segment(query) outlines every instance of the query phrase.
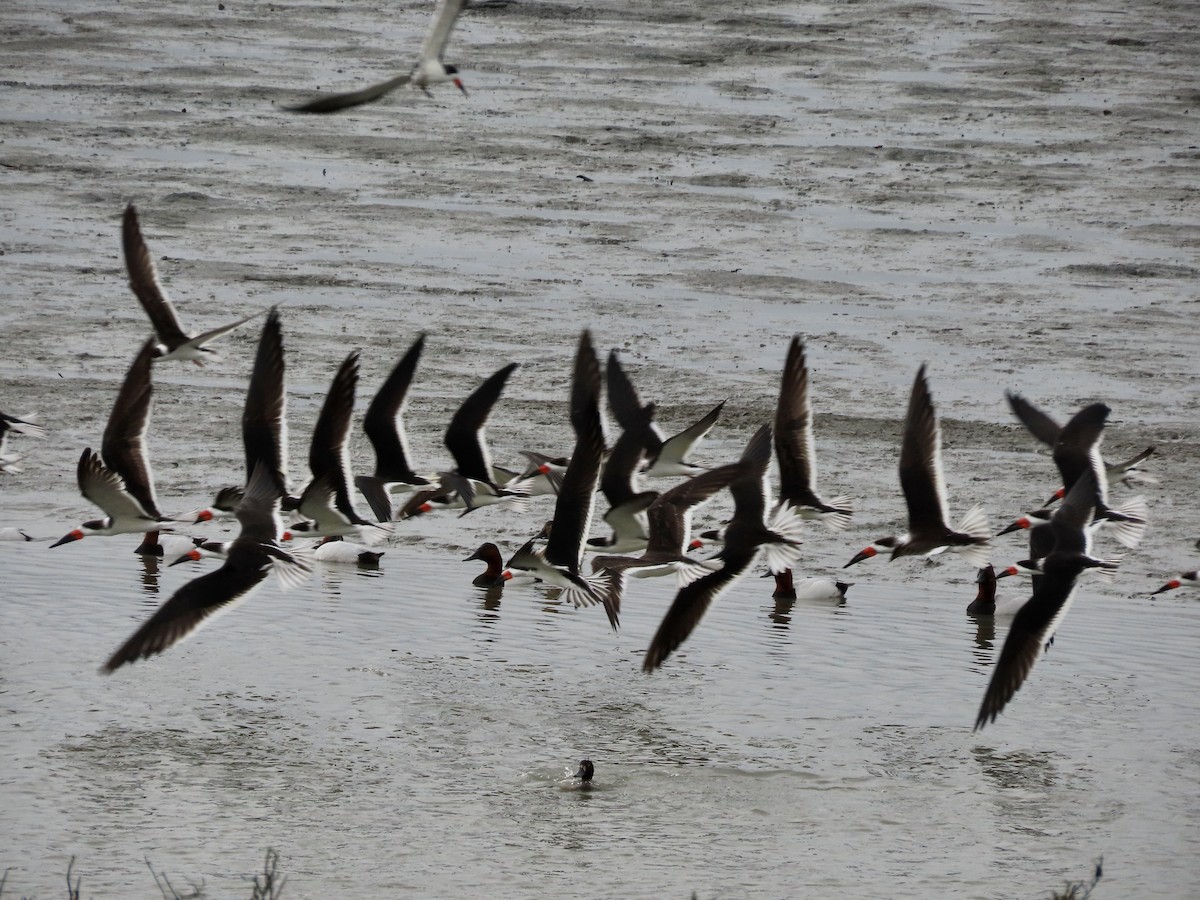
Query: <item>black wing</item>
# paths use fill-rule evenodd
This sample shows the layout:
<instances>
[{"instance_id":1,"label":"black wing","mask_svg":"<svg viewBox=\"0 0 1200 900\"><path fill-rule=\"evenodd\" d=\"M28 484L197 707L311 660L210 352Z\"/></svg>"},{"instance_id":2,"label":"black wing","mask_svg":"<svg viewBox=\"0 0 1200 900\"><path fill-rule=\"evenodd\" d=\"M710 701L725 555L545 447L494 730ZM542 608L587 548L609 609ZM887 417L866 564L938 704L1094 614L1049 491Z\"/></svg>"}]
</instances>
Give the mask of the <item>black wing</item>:
<instances>
[{"instance_id":1,"label":"black wing","mask_svg":"<svg viewBox=\"0 0 1200 900\"><path fill-rule=\"evenodd\" d=\"M547 562L567 569L572 573L578 573L582 546L589 530L594 506L596 489L606 448L600 409L602 380L599 363L592 344L590 333L583 331L576 356L572 380L570 417L576 434L576 444L563 479L556 503L553 524L545 552Z\"/></svg>"},{"instance_id":2,"label":"black wing","mask_svg":"<svg viewBox=\"0 0 1200 900\"><path fill-rule=\"evenodd\" d=\"M455 460L458 473L466 477L495 486L490 459L486 445L485 428L488 417L504 388L508 378L517 367L518 363L511 363L492 375L469 395L452 417L444 437L444 443Z\"/></svg>"},{"instance_id":3,"label":"black wing","mask_svg":"<svg viewBox=\"0 0 1200 900\"><path fill-rule=\"evenodd\" d=\"M1006 397L1013 412L1035 438L1048 446L1053 447L1057 441L1062 427L1048 415L1018 394L1006 391Z\"/></svg>"},{"instance_id":4,"label":"black wing","mask_svg":"<svg viewBox=\"0 0 1200 900\"><path fill-rule=\"evenodd\" d=\"M925 364L921 365L914 382L908 409L899 465L899 475L908 510L910 532L914 534L941 531L946 529L940 454L940 430L925 374Z\"/></svg>"},{"instance_id":5,"label":"black wing","mask_svg":"<svg viewBox=\"0 0 1200 900\"><path fill-rule=\"evenodd\" d=\"M172 304L161 287L152 258L141 234L136 208L130 203L124 213L122 229L122 242L131 288L144 308L160 341L168 347L172 348L187 341L188 337L182 328Z\"/></svg>"},{"instance_id":6,"label":"black wing","mask_svg":"<svg viewBox=\"0 0 1200 900\"><path fill-rule=\"evenodd\" d=\"M102 440L101 455L106 465L120 476L125 483L126 489L152 517L162 517L157 508L152 474L145 443L152 403L151 367L155 352L155 342L152 338L144 344L128 371L112 410Z\"/></svg>"},{"instance_id":7,"label":"black wing","mask_svg":"<svg viewBox=\"0 0 1200 900\"><path fill-rule=\"evenodd\" d=\"M421 334L400 360L378 391L366 411L363 428L374 448L376 455L375 477L388 483L422 484L427 482L415 474L411 468L401 417L411 383L424 346L425 335Z\"/></svg>"},{"instance_id":8,"label":"black wing","mask_svg":"<svg viewBox=\"0 0 1200 900\"><path fill-rule=\"evenodd\" d=\"M246 479L248 484L258 464L265 465L280 484L286 487L287 473L287 444L285 370L280 319L278 309L272 309L268 315L259 341L242 417L242 431L246 462Z\"/></svg>"}]
</instances>

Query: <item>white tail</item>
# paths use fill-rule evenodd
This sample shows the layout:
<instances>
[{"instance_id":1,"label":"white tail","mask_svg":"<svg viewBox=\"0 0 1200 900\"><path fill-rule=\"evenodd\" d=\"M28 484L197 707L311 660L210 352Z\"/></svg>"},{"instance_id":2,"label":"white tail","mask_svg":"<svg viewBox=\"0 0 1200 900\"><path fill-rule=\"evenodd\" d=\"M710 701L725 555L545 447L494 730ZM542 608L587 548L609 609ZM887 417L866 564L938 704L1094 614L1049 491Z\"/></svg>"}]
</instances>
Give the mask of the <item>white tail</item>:
<instances>
[{"instance_id":1,"label":"white tail","mask_svg":"<svg viewBox=\"0 0 1200 900\"><path fill-rule=\"evenodd\" d=\"M394 532L394 526L390 523L377 523L359 525L359 536L363 543L370 547L377 546L389 540Z\"/></svg>"},{"instance_id":2,"label":"white tail","mask_svg":"<svg viewBox=\"0 0 1200 900\"><path fill-rule=\"evenodd\" d=\"M981 568L989 563L991 549L990 544L970 544L968 545L956 546L952 548L965 558L969 564L976 568Z\"/></svg>"},{"instance_id":3,"label":"white tail","mask_svg":"<svg viewBox=\"0 0 1200 900\"><path fill-rule=\"evenodd\" d=\"M1124 546L1131 549L1136 547L1140 542L1144 534L1148 512L1148 506L1144 497L1139 495L1117 507L1112 507L1111 511L1131 518L1121 521L1107 521L1106 527L1110 530L1117 541Z\"/></svg>"},{"instance_id":4,"label":"white tail","mask_svg":"<svg viewBox=\"0 0 1200 900\"><path fill-rule=\"evenodd\" d=\"M957 531L979 538L990 539L991 533L984 510L981 504L975 504L965 515L958 526Z\"/></svg>"},{"instance_id":5,"label":"white tail","mask_svg":"<svg viewBox=\"0 0 1200 900\"><path fill-rule=\"evenodd\" d=\"M713 559L682 562L677 565L676 572L677 587L681 588L712 572L719 570L722 566L722 561L714 557Z\"/></svg>"},{"instance_id":6,"label":"white tail","mask_svg":"<svg viewBox=\"0 0 1200 900\"><path fill-rule=\"evenodd\" d=\"M313 547L301 549L295 549L272 557L272 567L278 579L281 589L285 591L297 587L307 581L313 570L313 562L314 554Z\"/></svg>"},{"instance_id":7,"label":"white tail","mask_svg":"<svg viewBox=\"0 0 1200 900\"><path fill-rule=\"evenodd\" d=\"M1096 573L1096 577L1107 583L1113 582L1117 570L1123 558L1118 556L1102 560L1100 565L1092 570Z\"/></svg>"},{"instance_id":8,"label":"white tail","mask_svg":"<svg viewBox=\"0 0 1200 900\"><path fill-rule=\"evenodd\" d=\"M839 496L828 502L829 506L834 507L833 511L819 513L819 517L823 525L834 531L842 531L849 526L853 512L853 502L850 497Z\"/></svg>"}]
</instances>

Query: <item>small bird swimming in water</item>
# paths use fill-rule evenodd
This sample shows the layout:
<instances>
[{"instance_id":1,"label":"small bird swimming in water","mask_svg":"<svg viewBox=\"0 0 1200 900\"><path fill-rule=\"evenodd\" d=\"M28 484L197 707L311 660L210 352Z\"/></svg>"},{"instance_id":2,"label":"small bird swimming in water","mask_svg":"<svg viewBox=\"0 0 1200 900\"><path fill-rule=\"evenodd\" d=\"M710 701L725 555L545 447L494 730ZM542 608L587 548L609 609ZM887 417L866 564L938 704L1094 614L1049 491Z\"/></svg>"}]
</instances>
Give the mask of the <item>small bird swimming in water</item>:
<instances>
[{"instance_id":1,"label":"small bird swimming in water","mask_svg":"<svg viewBox=\"0 0 1200 900\"><path fill-rule=\"evenodd\" d=\"M579 768L572 777L580 780L582 786L591 786L594 773L594 767L593 762L589 759L582 759L579 764Z\"/></svg>"}]
</instances>

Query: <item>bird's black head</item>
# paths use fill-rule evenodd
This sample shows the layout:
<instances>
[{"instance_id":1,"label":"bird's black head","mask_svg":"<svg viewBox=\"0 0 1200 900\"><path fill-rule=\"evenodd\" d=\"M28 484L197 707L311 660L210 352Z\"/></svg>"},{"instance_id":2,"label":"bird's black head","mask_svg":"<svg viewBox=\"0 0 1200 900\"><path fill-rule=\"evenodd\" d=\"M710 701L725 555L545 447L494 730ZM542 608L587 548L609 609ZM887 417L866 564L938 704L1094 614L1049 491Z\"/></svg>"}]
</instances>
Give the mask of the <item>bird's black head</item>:
<instances>
[{"instance_id":1,"label":"bird's black head","mask_svg":"<svg viewBox=\"0 0 1200 900\"><path fill-rule=\"evenodd\" d=\"M585 759L580 761L579 768L574 777L579 778L585 783L591 782L594 775L594 767L591 759Z\"/></svg>"}]
</instances>

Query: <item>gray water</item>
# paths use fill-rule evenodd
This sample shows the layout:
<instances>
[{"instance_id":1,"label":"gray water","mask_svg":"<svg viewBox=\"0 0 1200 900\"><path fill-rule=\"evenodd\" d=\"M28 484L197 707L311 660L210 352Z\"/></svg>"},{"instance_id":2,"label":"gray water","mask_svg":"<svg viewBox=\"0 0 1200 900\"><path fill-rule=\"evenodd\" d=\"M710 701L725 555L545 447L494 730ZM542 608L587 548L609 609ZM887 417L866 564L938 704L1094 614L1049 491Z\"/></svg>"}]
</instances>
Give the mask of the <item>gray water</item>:
<instances>
[{"instance_id":1,"label":"gray water","mask_svg":"<svg viewBox=\"0 0 1200 900\"><path fill-rule=\"evenodd\" d=\"M970 619L961 591L860 581L845 602L776 607L766 581L747 579L712 610L688 645L653 677L640 673L640 655L674 591L665 578L631 587L619 638L597 610L563 607L541 587L509 585L498 598L468 584L476 564L424 548L389 547L379 577L325 566L307 587L284 594L273 583L165 656L102 678L95 670L108 653L201 564L147 575L144 561L100 538L50 552L41 544L0 544L9 597L1 607L5 858L15 890L44 896L58 889L68 855L77 856L89 896L152 895L143 857L175 881L204 879L217 896L239 896L267 846L280 850L291 896L349 896L400 890L429 895L700 896L1035 896L1066 876L1083 877L1100 854L1118 896L1185 896L1190 892L1200 754L1193 672L1200 607L1096 592L1083 600L1002 720L978 735L969 730L1006 626ZM597 763L596 788L578 791L566 777L584 755Z\"/></svg>"},{"instance_id":2,"label":"gray water","mask_svg":"<svg viewBox=\"0 0 1200 900\"><path fill-rule=\"evenodd\" d=\"M0 12L0 410L39 413L47 439L14 438L26 472L0 478L0 527L24 527L37 542L0 545L0 856L7 896L57 896L72 855L88 898L157 896L146 860L180 887L203 880L211 897L244 897L268 847L279 850L289 898L369 895L628 897L1041 897L1105 859L1098 897L1196 896L1200 806L1196 594L1148 592L1199 561L1200 393L1196 392L1200 56L1195 3L996 3L518 2L465 14L448 49L472 94L403 95L343 116L301 119L279 109L316 91L351 89L407 68L433 4L372 1L278 4L21 0ZM419 472L447 466L441 431L477 381L512 360L520 364L488 428L497 462L520 465L519 450L570 451L565 405L573 345L586 326L602 352L615 347L668 433L728 400L698 462L729 463L772 412L788 338L807 335L822 491L855 498L855 523L842 535L809 529L801 573L854 579L846 604L775 609L767 582L748 577L713 608L685 646L653 677L639 672L643 651L674 594L667 581L632 582L616 637L598 610L563 607L539 588L509 585L496 603L469 585L477 566L460 561L486 539L513 551L550 515L546 499L525 517L496 510L403 523L376 576L327 569L290 594L273 583L160 658L101 677L99 664L202 564L146 572L129 537L47 545L95 512L74 484L80 450L97 446L120 381L147 331L119 256L120 213L130 200L186 328L197 331L282 303L294 485L304 483L306 443L329 380L347 351L363 348L358 410L419 331L430 333L406 420ZM983 501L996 528L1048 496L1056 478L1050 459L1012 419L1002 392L1017 389L1061 419L1096 399L1113 406L1103 450L1116 460L1153 443L1156 483L1112 490L1147 496L1152 526L1136 551L1100 544L1124 559L1114 583L1087 582L1050 651L996 724L970 731L1007 623L984 627L965 616L975 574L960 562L841 565L870 540L905 526L896 473L899 425L914 371L925 360L942 423L952 515ZM223 363L157 367L149 446L164 511L193 509L244 475L238 424L258 323L222 339ZM566 777L585 755L597 763L597 788L579 792ZM1018 534L996 542L998 565L1024 557ZM357 430L351 454L360 473L374 463Z\"/></svg>"}]
</instances>

